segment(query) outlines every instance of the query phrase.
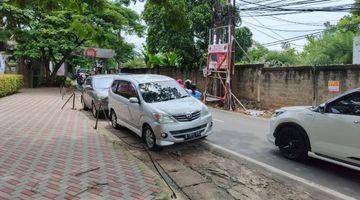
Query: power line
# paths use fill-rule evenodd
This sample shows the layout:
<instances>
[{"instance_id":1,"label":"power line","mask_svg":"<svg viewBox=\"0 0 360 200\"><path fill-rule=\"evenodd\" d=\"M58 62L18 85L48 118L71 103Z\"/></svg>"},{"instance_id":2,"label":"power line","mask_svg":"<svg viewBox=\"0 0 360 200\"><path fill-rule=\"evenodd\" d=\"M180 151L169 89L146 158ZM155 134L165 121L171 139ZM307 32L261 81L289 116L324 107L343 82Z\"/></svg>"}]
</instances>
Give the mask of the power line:
<instances>
[{"instance_id":1,"label":"power line","mask_svg":"<svg viewBox=\"0 0 360 200\"><path fill-rule=\"evenodd\" d=\"M259 7L254 7L252 8L256 10L275 11L292 11L311 12L319 11L330 12L346 11L350 11L355 8L352 7L353 4L347 4L343 5L333 6L318 8L285 8L278 6L280 7L274 7L266 5L253 2L251 2L244 0L240 0L246 3L257 5ZM240 9L240 11L248 11L253 10L250 8L243 8L245 9Z\"/></svg>"},{"instance_id":2,"label":"power line","mask_svg":"<svg viewBox=\"0 0 360 200\"><path fill-rule=\"evenodd\" d=\"M288 29L290 30L280 29L270 28L266 26L257 25L249 22L245 22L247 23L257 27L267 29L273 31L288 32L309 32L318 31L322 31L325 29L319 29L303 30L292 30Z\"/></svg>"},{"instance_id":3,"label":"power line","mask_svg":"<svg viewBox=\"0 0 360 200\"><path fill-rule=\"evenodd\" d=\"M258 4L261 2L254 2L252 3L256 3L259 5L266 6L270 5L273 7L283 7L296 6L294 5L301 6L302 9L303 8L308 5L311 6L322 4L322 5L327 4L335 0L310 0L294 1L288 2L285 0L279 0L277 1L271 1L265 4ZM251 7L244 8L246 9L259 9L260 6L253 6ZM290 7L293 8L300 8L298 7ZM284 4L279 4L279 3L283 3ZM263 2L265 2L264 0Z\"/></svg>"},{"instance_id":4,"label":"power line","mask_svg":"<svg viewBox=\"0 0 360 200\"><path fill-rule=\"evenodd\" d=\"M253 19L259 23L260 25L265 26L262 22L258 20L254 17L251 16L251 15L247 15L253 18L251 19ZM276 32L272 30L269 30L272 32L276 35L280 37L282 39L284 39L284 37L283 37L279 34Z\"/></svg>"},{"instance_id":5,"label":"power line","mask_svg":"<svg viewBox=\"0 0 360 200\"><path fill-rule=\"evenodd\" d=\"M263 44L261 45L268 46L272 46L277 45L282 43L287 42L295 41L304 39L309 36L313 36L323 33L323 31L318 31L320 32L316 32L309 34L303 35L290 38L284 39L285 40L280 40L268 43Z\"/></svg>"},{"instance_id":6,"label":"power line","mask_svg":"<svg viewBox=\"0 0 360 200\"><path fill-rule=\"evenodd\" d=\"M273 36L260 30L257 28L249 24L250 27L265 35L273 39L278 40L278 38L276 38Z\"/></svg>"},{"instance_id":7,"label":"power line","mask_svg":"<svg viewBox=\"0 0 360 200\"><path fill-rule=\"evenodd\" d=\"M320 25L315 23L308 23L293 21L285 19L279 18L280 17L268 16L279 21L282 21L294 24L304 25L313 26L325 26L323 25L324 24ZM324 23L329 22L331 21L323 21L323 22ZM322 23L322 22L317 22L318 23ZM334 20L332 21L336 21L338 20Z\"/></svg>"}]
</instances>

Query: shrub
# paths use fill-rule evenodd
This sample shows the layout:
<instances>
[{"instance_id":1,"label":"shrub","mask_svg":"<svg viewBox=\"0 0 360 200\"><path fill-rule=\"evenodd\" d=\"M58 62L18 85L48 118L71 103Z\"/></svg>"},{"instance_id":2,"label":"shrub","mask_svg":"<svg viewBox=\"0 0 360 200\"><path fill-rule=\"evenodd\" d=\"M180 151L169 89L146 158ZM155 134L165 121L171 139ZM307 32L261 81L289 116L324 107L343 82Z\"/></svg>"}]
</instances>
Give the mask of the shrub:
<instances>
[{"instance_id":1,"label":"shrub","mask_svg":"<svg viewBox=\"0 0 360 200\"><path fill-rule=\"evenodd\" d=\"M17 93L23 86L23 77L22 75L8 74L2 74L4 75L0 75L0 97L3 97L12 94Z\"/></svg>"},{"instance_id":2,"label":"shrub","mask_svg":"<svg viewBox=\"0 0 360 200\"><path fill-rule=\"evenodd\" d=\"M54 86L64 86L65 85L66 77L64 76L56 76L53 82Z\"/></svg>"}]
</instances>

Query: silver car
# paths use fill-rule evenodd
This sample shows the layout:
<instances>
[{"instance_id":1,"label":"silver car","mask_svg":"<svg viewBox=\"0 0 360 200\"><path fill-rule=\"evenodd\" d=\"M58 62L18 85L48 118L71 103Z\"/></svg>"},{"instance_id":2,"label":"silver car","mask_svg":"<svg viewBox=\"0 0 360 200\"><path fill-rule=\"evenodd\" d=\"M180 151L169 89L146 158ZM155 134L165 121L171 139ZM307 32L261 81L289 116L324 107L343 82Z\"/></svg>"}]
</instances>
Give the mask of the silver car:
<instances>
[{"instance_id":1,"label":"silver car","mask_svg":"<svg viewBox=\"0 0 360 200\"><path fill-rule=\"evenodd\" d=\"M90 108L94 117L96 117L96 110L99 109L100 103L102 107L107 113L108 105L108 91L114 79L118 75L96 75L94 76L90 76L86 78L84 84L81 86L83 87L82 94L82 100L83 108L84 110L88 110Z\"/></svg>"},{"instance_id":2,"label":"silver car","mask_svg":"<svg viewBox=\"0 0 360 200\"><path fill-rule=\"evenodd\" d=\"M120 125L126 127L134 132L142 138L150 150L158 150L159 147L206 137L212 133L212 125L213 127L212 117L207 107L200 101L194 98L173 79L165 76L157 75L126 75L115 78L109 92L109 109L113 128L118 128Z\"/></svg>"}]
</instances>

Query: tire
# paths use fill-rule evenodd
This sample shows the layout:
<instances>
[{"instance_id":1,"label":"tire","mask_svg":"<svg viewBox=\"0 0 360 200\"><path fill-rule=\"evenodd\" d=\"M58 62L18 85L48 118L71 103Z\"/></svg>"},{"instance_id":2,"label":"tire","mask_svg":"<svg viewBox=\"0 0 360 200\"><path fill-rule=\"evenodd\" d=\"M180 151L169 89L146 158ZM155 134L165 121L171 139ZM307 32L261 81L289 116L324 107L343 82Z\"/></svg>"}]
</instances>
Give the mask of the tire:
<instances>
[{"instance_id":1,"label":"tire","mask_svg":"<svg viewBox=\"0 0 360 200\"><path fill-rule=\"evenodd\" d=\"M278 140L278 146L281 154L285 157L292 160L302 160L306 158L307 156L308 148L306 143L305 136L306 133L300 129L296 127L290 126L289 126L281 128L276 139Z\"/></svg>"},{"instance_id":2,"label":"tire","mask_svg":"<svg viewBox=\"0 0 360 200\"><path fill-rule=\"evenodd\" d=\"M83 110L88 111L86 110L90 110L89 109L86 104L83 98L84 97L81 97L82 101L82 104Z\"/></svg>"},{"instance_id":3,"label":"tire","mask_svg":"<svg viewBox=\"0 0 360 200\"><path fill-rule=\"evenodd\" d=\"M93 102L91 108L92 115L96 118L97 117L97 113L95 104ZM99 114L100 114L100 113L99 112Z\"/></svg>"},{"instance_id":4,"label":"tire","mask_svg":"<svg viewBox=\"0 0 360 200\"><path fill-rule=\"evenodd\" d=\"M119 129L120 127L120 126L117 122L117 117L115 112L113 111L112 110L110 116L112 127L115 129Z\"/></svg>"},{"instance_id":5,"label":"tire","mask_svg":"<svg viewBox=\"0 0 360 200\"><path fill-rule=\"evenodd\" d=\"M156 138L154 133L152 129L148 125L144 127L143 134L143 139L146 145L149 149L149 150L153 151L157 151L161 150L161 147L156 144Z\"/></svg>"}]
</instances>

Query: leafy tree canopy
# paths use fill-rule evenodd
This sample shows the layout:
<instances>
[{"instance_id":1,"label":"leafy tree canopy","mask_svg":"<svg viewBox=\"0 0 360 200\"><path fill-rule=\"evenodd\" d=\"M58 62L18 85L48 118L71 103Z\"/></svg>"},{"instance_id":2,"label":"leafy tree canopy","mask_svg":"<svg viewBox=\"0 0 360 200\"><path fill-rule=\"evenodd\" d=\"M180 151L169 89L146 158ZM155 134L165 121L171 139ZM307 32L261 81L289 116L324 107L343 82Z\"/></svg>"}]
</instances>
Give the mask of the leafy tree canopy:
<instances>
[{"instance_id":1,"label":"leafy tree canopy","mask_svg":"<svg viewBox=\"0 0 360 200\"><path fill-rule=\"evenodd\" d=\"M140 22L140 17L133 11L126 7L130 0L120 0L116 1L104 0L49 0L45 1L33 0L4 0L0 8L0 16L3 20L2 24L3 30L17 42L15 54L19 57L37 60L41 62L47 73L47 81L49 82L55 77L56 73L60 66L77 52L83 46L94 46L104 48L111 48L115 50L117 54L117 60L123 62L131 58L133 50L133 45L125 42L123 38L123 34L133 34L142 35L144 28ZM50 74L48 63L51 61L56 65L54 71Z\"/></svg>"},{"instance_id":2,"label":"leafy tree canopy","mask_svg":"<svg viewBox=\"0 0 360 200\"><path fill-rule=\"evenodd\" d=\"M253 41L252 37L253 35L251 31L248 27L241 27L235 29L235 36L236 40L235 49L235 62L240 62L241 60L245 60L250 61L246 52L248 52L248 49L253 45Z\"/></svg>"},{"instance_id":3,"label":"leafy tree canopy","mask_svg":"<svg viewBox=\"0 0 360 200\"><path fill-rule=\"evenodd\" d=\"M222 0L148 0L145 5L145 9L143 13L143 18L148 26L147 33L147 48L149 53L153 54L170 52L178 54L181 59L181 67L188 68L198 67L206 63L205 57L208 46L208 34L209 29L215 26L225 25L228 19L227 16L229 12L232 12L234 16L234 25L240 21L239 15L235 8L226 5L226 1Z\"/></svg>"}]
</instances>

